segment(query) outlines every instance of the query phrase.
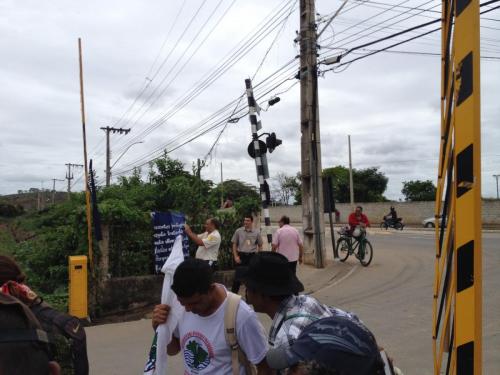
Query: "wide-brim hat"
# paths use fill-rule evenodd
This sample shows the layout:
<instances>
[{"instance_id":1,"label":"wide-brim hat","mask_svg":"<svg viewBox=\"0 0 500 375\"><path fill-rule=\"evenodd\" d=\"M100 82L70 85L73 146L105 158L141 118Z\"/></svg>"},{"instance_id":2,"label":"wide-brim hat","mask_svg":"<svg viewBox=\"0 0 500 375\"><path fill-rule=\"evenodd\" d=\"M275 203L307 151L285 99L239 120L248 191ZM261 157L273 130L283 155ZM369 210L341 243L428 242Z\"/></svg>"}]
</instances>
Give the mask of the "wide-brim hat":
<instances>
[{"instance_id":1,"label":"wide-brim hat","mask_svg":"<svg viewBox=\"0 0 500 375\"><path fill-rule=\"evenodd\" d=\"M260 252L254 255L251 260L248 267L238 267L235 277L243 282L247 288L251 289L268 296L280 296L296 294L304 290L304 286L290 269L288 259L279 253L278 252Z\"/></svg>"}]
</instances>

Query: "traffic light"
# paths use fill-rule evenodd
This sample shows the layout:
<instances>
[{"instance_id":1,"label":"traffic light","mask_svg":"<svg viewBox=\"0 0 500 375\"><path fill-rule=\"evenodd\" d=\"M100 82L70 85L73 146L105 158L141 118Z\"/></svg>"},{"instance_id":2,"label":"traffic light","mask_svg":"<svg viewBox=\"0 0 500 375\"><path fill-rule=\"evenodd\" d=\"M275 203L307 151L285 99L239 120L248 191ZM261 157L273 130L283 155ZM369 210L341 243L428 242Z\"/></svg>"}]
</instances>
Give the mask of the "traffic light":
<instances>
[{"instance_id":1,"label":"traffic light","mask_svg":"<svg viewBox=\"0 0 500 375\"><path fill-rule=\"evenodd\" d=\"M282 140L281 140L277 138L275 133L273 131L266 139L266 145L269 152L272 153L276 147L282 144Z\"/></svg>"}]
</instances>

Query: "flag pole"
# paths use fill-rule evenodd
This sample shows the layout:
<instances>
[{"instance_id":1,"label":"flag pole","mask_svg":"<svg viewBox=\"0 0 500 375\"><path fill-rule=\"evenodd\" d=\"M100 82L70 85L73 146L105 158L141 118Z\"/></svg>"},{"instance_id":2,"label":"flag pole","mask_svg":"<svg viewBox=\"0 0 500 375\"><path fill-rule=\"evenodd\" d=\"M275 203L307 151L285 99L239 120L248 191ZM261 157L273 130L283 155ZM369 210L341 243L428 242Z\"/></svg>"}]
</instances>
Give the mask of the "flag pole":
<instances>
[{"instance_id":1,"label":"flag pole","mask_svg":"<svg viewBox=\"0 0 500 375\"><path fill-rule=\"evenodd\" d=\"M82 50L81 39L82 38L78 38L79 64L80 93L80 95L83 138L84 161L85 181L86 214L87 220L88 248L89 262L91 270L93 270L93 257L92 236L91 217L90 196L88 180L88 170L87 155L86 134L85 112L84 99L83 76Z\"/></svg>"}]
</instances>

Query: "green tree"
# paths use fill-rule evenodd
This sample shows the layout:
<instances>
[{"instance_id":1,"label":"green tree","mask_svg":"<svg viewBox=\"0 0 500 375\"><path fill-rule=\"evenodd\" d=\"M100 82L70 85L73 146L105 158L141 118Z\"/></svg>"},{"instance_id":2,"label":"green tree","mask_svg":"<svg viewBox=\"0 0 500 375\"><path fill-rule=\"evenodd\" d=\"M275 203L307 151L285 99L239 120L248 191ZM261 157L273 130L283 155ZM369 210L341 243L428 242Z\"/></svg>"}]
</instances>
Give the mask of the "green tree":
<instances>
[{"instance_id":1,"label":"green tree","mask_svg":"<svg viewBox=\"0 0 500 375\"><path fill-rule=\"evenodd\" d=\"M426 181L418 180L412 180L403 182L402 194L404 195L406 201L431 201L435 200L436 192L436 188L431 180L424 180Z\"/></svg>"},{"instance_id":2,"label":"green tree","mask_svg":"<svg viewBox=\"0 0 500 375\"><path fill-rule=\"evenodd\" d=\"M299 176L289 176L282 172L279 172L274 179L276 182L276 187L274 190L275 195L280 203L284 205L289 205L293 197L295 202L299 191L301 187Z\"/></svg>"},{"instance_id":3,"label":"green tree","mask_svg":"<svg viewBox=\"0 0 500 375\"><path fill-rule=\"evenodd\" d=\"M378 170L378 166L364 169L353 169L353 183L354 197L357 202L379 202L388 200L383 195L387 187L388 179L383 173ZM342 203L350 202L349 175L349 169L343 166L337 166L329 168L323 169L323 176L331 176L332 180L334 197L335 201Z\"/></svg>"},{"instance_id":4,"label":"green tree","mask_svg":"<svg viewBox=\"0 0 500 375\"><path fill-rule=\"evenodd\" d=\"M234 202L236 202L243 197L247 197L259 200L260 198L258 191L255 187L247 183L242 182L238 180L229 179L218 185L210 192L210 197L213 203L220 207L221 194L223 195L224 201L226 197L230 196Z\"/></svg>"}]
</instances>

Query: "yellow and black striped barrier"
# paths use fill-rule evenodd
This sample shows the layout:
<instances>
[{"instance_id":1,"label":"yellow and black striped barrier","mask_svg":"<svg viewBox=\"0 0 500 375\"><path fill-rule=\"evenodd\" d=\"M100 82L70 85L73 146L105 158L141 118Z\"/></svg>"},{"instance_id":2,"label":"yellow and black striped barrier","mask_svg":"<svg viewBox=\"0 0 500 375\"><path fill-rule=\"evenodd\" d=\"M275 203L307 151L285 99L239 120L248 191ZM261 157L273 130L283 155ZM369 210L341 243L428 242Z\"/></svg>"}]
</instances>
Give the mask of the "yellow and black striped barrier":
<instances>
[{"instance_id":1,"label":"yellow and black striped barrier","mask_svg":"<svg viewBox=\"0 0 500 375\"><path fill-rule=\"evenodd\" d=\"M481 374L482 368L482 268L481 245L481 207L480 80L479 0L455 0L442 2L442 68L441 143L436 202L436 250L433 321L434 374Z\"/></svg>"}]
</instances>

